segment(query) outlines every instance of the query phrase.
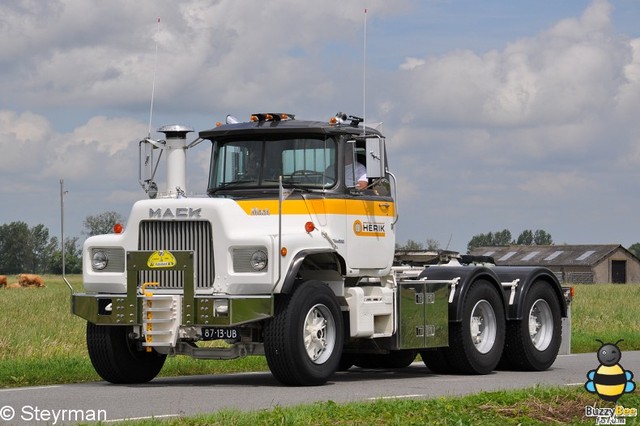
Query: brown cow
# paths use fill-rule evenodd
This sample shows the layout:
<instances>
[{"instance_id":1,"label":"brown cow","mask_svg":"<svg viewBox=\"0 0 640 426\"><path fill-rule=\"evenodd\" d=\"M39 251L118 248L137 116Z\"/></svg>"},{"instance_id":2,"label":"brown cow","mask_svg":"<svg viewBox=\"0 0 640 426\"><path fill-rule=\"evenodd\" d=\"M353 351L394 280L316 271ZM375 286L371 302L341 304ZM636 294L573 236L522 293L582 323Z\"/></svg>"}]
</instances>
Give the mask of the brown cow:
<instances>
[{"instance_id":1,"label":"brown cow","mask_svg":"<svg viewBox=\"0 0 640 426\"><path fill-rule=\"evenodd\" d=\"M7 277L4 275L0 275L0 288L8 286L7 285Z\"/></svg>"},{"instance_id":2,"label":"brown cow","mask_svg":"<svg viewBox=\"0 0 640 426\"><path fill-rule=\"evenodd\" d=\"M19 274L18 277L18 281L21 286L26 287L45 287L43 280L39 275L31 274Z\"/></svg>"},{"instance_id":3,"label":"brown cow","mask_svg":"<svg viewBox=\"0 0 640 426\"><path fill-rule=\"evenodd\" d=\"M17 283L12 283L7 285L6 288L9 289L20 288L22 287L19 283L15 282Z\"/></svg>"}]
</instances>

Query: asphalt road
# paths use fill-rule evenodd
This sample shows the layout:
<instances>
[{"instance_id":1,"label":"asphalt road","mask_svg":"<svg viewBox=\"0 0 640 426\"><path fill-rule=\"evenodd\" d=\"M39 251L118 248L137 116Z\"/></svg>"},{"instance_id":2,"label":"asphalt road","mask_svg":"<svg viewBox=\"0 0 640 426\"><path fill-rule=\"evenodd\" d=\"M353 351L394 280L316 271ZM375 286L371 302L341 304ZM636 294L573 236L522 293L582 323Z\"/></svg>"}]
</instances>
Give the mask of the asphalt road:
<instances>
[{"instance_id":1,"label":"asphalt road","mask_svg":"<svg viewBox=\"0 0 640 426\"><path fill-rule=\"evenodd\" d=\"M397 398L429 398L451 395L461 395L486 391L523 388L539 385L584 386L587 371L598 368L599 364L595 353L561 355L549 370L542 372L522 372L500 371L484 376L439 375L432 373L421 363L414 363L408 368L397 370L369 370L354 368L337 374L324 386L299 388L282 386L268 373L255 373L159 378L142 385L114 385L102 382L53 386L0 389L0 424L56 424L71 423L75 420L88 420L97 419L111 421L153 417L164 418L209 413L225 408L244 410L254 410L324 401L347 402ZM640 351L623 352L620 363L624 369L634 372L636 382L640 376Z\"/></svg>"}]
</instances>

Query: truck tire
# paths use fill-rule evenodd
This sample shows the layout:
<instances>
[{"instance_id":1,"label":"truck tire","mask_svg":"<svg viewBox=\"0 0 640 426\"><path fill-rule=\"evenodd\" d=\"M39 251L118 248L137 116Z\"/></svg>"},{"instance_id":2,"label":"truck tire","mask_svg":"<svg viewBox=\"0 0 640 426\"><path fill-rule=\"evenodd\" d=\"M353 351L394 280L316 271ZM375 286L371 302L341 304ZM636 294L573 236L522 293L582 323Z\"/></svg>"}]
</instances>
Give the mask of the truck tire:
<instances>
[{"instance_id":1,"label":"truck tire","mask_svg":"<svg viewBox=\"0 0 640 426\"><path fill-rule=\"evenodd\" d=\"M435 348L437 349L424 350L420 352L423 362L428 369L435 373L442 374L447 374L452 372L452 367L447 358L447 355L445 351L446 348Z\"/></svg>"},{"instance_id":2,"label":"truck tire","mask_svg":"<svg viewBox=\"0 0 640 426\"><path fill-rule=\"evenodd\" d=\"M349 353L345 354L343 351L337 370L338 371L346 371L350 369L354 364L354 359L355 361L354 355Z\"/></svg>"},{"instance_id":3,"label":"truck tire","mask_svg":"<svg viewBox=\"0 0 640 426\"><path fill-rule=\"evenodd\" d=\"M552 289L545 281L537 281L532 284L523 301L523 318L518 321L510 321L507 325L507 334L502 364L514 369L529 371L540 371L545 370L551 366L555 360L561 343L561 316L560 303Z\"/></svg>"},{"instance_id":4,"label":"truck tire","mask_svg":"<svg viewBox=\"0 0 640 426\"><path fill-rule=\"evenodd\" d=\"M357 366L362 368L379 369L396 369L408 367L415 359L417 355L417 352L413 350L405 350L403 351L391 351L387 354L366 354L358 355L354 363Z\"/></svg>"},{"instance_id":5,"label":"truck tire","mask_svg":"<svg viewBox=\"0 0 640 426\"><path fill-rule=\"evenodd\" d=\"M286 385L303 386L324 384L339 367L344 338L344 334L341 310L334 294L327 285L319 281L308 281L303 283L290 295L283 295L276 299L275 316L266 324L264 332L264 345L267 362L272 373L279 382Z\"/></svg>"},{"instance_id":6,"label":"truck tire","mask_svg":"<svg viewBox=\"0 0 640 426\"><path fill-rule=\"evenodd\" d=\"M87 347L91 362L95 370L104 380L116 384L124 384L145 383L155 378L162 368L167 355L160 354L153 350L149 352L138 350L136 341L129 339L128 335L131 329L125 326L99 326L87 321L86 335Z\"/></svg>"},{"instance_id":7,"label":"truck tire","mask_svg":"<svg viewBox=\"0 0 640 426\"><path fill-rule=\"evenodd\" d=\"M487 374L494 370L501 358L505 337L505 313L501 295L491 283L482 279L473 282L464 296L462 308L462 322L450 322L450 332L449 347L444 349L446 357L452 368L452 372L460 374Z\"/></svg>"}]
</instances>

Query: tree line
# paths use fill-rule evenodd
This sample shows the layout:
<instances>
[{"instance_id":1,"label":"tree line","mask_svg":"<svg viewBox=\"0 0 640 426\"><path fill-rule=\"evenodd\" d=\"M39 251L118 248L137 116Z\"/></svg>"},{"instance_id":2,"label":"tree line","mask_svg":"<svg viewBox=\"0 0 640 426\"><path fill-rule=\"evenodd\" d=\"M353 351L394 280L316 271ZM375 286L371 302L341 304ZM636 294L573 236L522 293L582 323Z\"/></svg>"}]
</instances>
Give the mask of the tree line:
<instances>
[{"instance_id":1,"label":"tree line","mask_svg":"<svg viewBox=\"0 0 640 426\"><path fill-rule=\"evenodd\" d=\"M9 275L23 273L50 274L62 274L62 249L59 239L55 236L50 235L48 228L41 224L30 227L26 222L18 221L0 225L0 274ZM83 233L87 236L110 233L115 223L124 223L123 217L116 212L111 211L87 217L83 222ZM81 248L79 241L79 237L66 237L64 243L65 272L72 274L82 273Z\"/></svg>"},{"instance_id":2,"label":"tree line","mask_svg":"<svg viewBox=\"0 0 640 426\"><path fill-rule=\"evenodd\" d=\"M42 224L30 227L24 222L13 222L8 224L0 225L0 274L7 275L23 273L34 273L43 274L47 273L62 274L62 253L58 238L50 235L49 230ZM477 234L473 236L466 246L468 254L477 247L490 246L521 245L553 245L552 236L544 230L523 230L515 240L508 228L500 231ZM108 211L103 213L87 216L83 223L83 234L88 236L111 233L116 223L124 223L124 217L115 211ZM78 237L67 237L64 242L65 264L65 271L70 274L82 273L81 248ZM431 250L436 251L441 249L440 243L433 239L426 239L426 243L410 239L404 244L396 243L396 249L409 250ZM640 241L627 249L640 258Z\"/></svg>"},{"instance_id":3,"label":"tree line","mask_svg":"<svg viewBox=\"0 0 640 426\"><path fill-rule=\"evenodd\" d=\"M529 229L522 231L516 239L512 239L512 233L507 229L503 229L505 230L474 235L467 245L467 254L476 248L486 246L526 245L552 245L553 241L552 237L548 232L539 229L535 231ZM415 240L410 239L404 244L396 244L396 249L405 250L431 250L436 251L441 249L439 242L433 239L427 239L426 244Z\"/></svg>"},{"instance_id":4,"label":"tree line","mask_svg":"<svg viewBox=\"0 0 640 426\"><path fill-rule=\"evenodd\" d=\"M467 252L469 253L478 247L491 246L524 245L552 245L553 241L552 237L548 232L539 229L535 231L529 229L521 232L517 239L513 239L511 232L507 229L495 232L489 232L485 234L478 234L473 236L467 245Z\"/></svg>"},{"instance_id":5,"label":"tree line","mask_svg":"<svg viewBox=\"0 0 640 426\"><path fill-rule=\"evenodd\" d=\"M475 249L479 247L489 247L513 245L553 245L553 239L550 233L540 229L534 231L529 229L521 232L516 239L512 238L511 232L506 228L501 231L483 233L474 235L467 245L467 253L471 253ZM409 250L432 250L436 251L440 249L440 245L438 241L431 239L426 239L426 244L421 242L410 239L404 244L396 244L396 249ZM636 256L640 258L640 241L628 247L628 250Z\"/></svg>"}]
</instances>

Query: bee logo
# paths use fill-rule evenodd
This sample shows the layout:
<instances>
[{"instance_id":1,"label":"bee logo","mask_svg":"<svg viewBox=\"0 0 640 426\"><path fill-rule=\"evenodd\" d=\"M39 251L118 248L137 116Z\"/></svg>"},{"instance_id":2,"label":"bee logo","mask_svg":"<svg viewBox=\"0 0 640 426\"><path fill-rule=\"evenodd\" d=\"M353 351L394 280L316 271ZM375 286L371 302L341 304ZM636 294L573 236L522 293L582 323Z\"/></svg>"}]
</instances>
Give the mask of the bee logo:
<instances>
[{"instance_id":1,"label":"bee logo","mask_svg":"<svg viewBox=\"0 0 640 426\"><path fill-rule=\"evenodd\" d=\"M587 374L588 381L585 384L585 389L591 393L595 393L602 399L607 401L616 402L622 394L633 392L636 386L632 380L633 376L632 372L624 369L619 363L621 356L621 349L616 345L624 339L619 340L615 343L605 343L598 339L595 339L603 345L597 350L597 356L600 366L594 370L590 370Z\"/></svg>"}]
</instances>

